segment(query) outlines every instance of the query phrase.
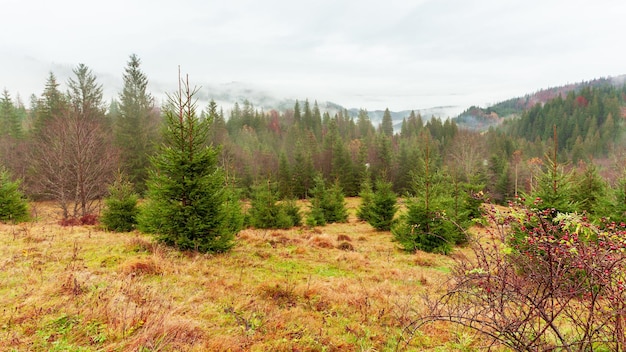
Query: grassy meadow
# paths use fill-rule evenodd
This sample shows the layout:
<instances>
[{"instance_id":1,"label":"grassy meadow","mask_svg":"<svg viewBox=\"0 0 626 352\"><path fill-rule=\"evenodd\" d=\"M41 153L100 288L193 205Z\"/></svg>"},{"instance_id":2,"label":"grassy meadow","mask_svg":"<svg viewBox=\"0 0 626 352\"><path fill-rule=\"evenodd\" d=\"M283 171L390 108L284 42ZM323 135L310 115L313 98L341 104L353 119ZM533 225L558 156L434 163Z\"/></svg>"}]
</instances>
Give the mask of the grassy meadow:
<instances>
[{"instance_id":1,"label":"grassy meadow","mask_svg":"<svg viewBox=\"0 0 626 352\"><path fill-rule=\"evenodd\" d=\"M412 335L403 330L419 308L421 294L439 289L446 278L455 255L447 257L419 252L412 254L401 251L389 232L376 232L367 224L356 220L355 212L359 199L347 199L350 213L349 222L322 227L285 230L244 230L239 233L236 245L230 253L215 255L181 252L155 243L150 236L139 233L110 233L93 226L60 227L53 203L32 203L34 221L14 225L0 224L0 325L0 351L365 351L424 350L443 351L472 350L479 341L468 332L446 324L432 325L426 330Z\"/></svg>"}]
</instances>

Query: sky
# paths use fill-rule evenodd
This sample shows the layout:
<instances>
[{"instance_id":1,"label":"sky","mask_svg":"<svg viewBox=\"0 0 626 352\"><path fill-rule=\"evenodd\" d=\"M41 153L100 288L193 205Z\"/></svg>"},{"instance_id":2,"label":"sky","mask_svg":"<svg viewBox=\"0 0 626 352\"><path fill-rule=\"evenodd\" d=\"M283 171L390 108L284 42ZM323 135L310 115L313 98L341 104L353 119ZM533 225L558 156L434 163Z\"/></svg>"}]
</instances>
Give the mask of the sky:
<instances>
[{"instance_id":1,"label":"sky","mask_svg":"<svg viewBox=\"0 0 626 352\"><path fill-rule=\"evenodd\" d=\"M451 106L462 110L472 105L486 106L545 88L598 78L626 74L626 2L622 0L498 0L388 0L382 1L324 0L308 1L286 0L176 0L113 0L101 1L69 0L2 0L2 18L0 22L0 89L6 88L13 97L20 96L26 103L31 94L41 95L49 72L55 73L64 88L73 68L82 62L90 68L104 87L106 99L114 97L121 91L123 70L131 53L141 58L141 68L150 80L149 90L158 97L177 88L178 68L209 97L225 87L244 87L280 98L334 102L348 108L404 110Z\"/></svg>"}]
</instances>

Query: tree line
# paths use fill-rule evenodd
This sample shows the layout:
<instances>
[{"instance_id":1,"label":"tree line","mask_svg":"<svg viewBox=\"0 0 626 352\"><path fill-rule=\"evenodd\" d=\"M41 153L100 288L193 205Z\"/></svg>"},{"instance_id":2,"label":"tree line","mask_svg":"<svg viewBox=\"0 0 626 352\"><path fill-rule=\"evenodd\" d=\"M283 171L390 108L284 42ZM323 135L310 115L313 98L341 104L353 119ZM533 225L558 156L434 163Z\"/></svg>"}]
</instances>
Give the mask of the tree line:
<instances>
[{"instance_id":1,"label":"tree line","mask_svg":"<svg viewBox=\"0 0 626 352\"><path fill-rule=\"evenodd\" d=\"M547 205L566 199L560 206L565 211L582 211L601 214L613 209L624 209L622 170L618 170L620 151L621 110L626 92L624 88L604 86L583 89L534 107L501 127L482 132L459 129L454 119L431 118L425 121L419 113L411 112L396 129L387 108L380 125L375 126L363 108L353 117L345 108L333 114L320 108L317 102L296 101L292 109L263 111L255 108L249 101L236 102L227 114L213 100L205 107L188 108L195 93L192 88L185 101L171 102L160 108L147 90L148 80L136 55L131 55L123 73L124 89L108 105L103 99L102 88L93 72L84 64L77 65L64 93L53 72L49 74L41 96L31 96L29 108L11 98L6 88L0 101L0 162L14 178L22 180L22 188L30 199L54 199L59 205L64 219L78 219L98 212L102 199L113 193L111 188L122 174L137 197L150 197L150 180L159 177L153 173L158 165L167 166L169 161L159 161L162 153L170 153L174 141L171 129L183 132L184 126L174 127L169 119L190 115L204 127L197 148L216 148L211 160L223 175L224 181L241 199L267 199L256 204L272 204L276 201L324 197L327 190L344 196L371 195L380 189L408 199L408 212L401 217L405 227L398 225L393 231L408 250L423 249L448 252L452 244L464 242L462 230L471 219L479 216L478 206L484 199L502 204L519 197L541 197ZM301 223L293 208L287 207L280 209L265 209L258 213L281 215L281 226ZM312 225L325 223L318 211L305 220ZM412 226L422 222L425 236L419 237ZM261 226L250 214L247 223ZM363 220L372 219L365 210ZM333 211L325 216L334 219ZM613 217L624 216L613 211Z\"/></svg>"}]
</instances>

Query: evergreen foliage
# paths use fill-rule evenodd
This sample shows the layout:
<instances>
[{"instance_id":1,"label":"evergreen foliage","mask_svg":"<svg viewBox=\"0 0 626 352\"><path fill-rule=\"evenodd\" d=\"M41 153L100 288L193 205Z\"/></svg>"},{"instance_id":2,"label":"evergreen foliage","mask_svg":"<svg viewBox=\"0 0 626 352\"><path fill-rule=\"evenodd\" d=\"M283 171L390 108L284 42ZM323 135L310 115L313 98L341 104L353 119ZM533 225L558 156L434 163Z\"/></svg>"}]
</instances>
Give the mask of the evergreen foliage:
<instances>
[{"instance_id":1,"label":"evergreen foliage","mask_svg":"<svg viewBox=\"0 0 626 352\"><path fill-rule=\"evenodd\" d=\"M314 181L315 187L310 191L313 197L311 200L311 209L307 219L307 225L312 226L322 226L328 223L343 222L347 222L348 216L347 210L345 204L345 199L341 187L336 183L329 188L328 189L323 178L319 174Z\"/></svg>"},{"instance_id":2,"label":"evergreen foliage","mask_svg":"<svg viewBox=\"0 0 626 352\"><path fill-rule=\"evenodd\" d=\"M26 221L29 217L28 212L28 203L20 189L20 181L13 181L8 171L4 168L0 168L0 221L3 222L14 222L13 223Z\"/></svg>"},{"instance_id":3,"label":"evergreen foliage","mask_svg":"<svg viewBox=\"0 0 626 352\"><path fill-rule=\"evenodd\" d=\"M139 193L143 193L145 189L145 182L148 176L147 171L150 163L149 158L154 152L158 138L158 115L154 110L154 100L147 90L148 79L140 68L140 59L135 55L131 55L128 62L123 75L124 87L120 94L119 115L114 122L114 135L115 143L121 153L121 159L122 171L128 175L130 181Z\"/></svg>"},{"instance_id":4,"label":"evergreen foliage","mask_svg":"<svg viewBox=\"0 0 626 352\"><path fill-rule=\"evenodd\" d=\"M45 85L44 91L40 99L34 102L34 119L32 132L36 135L40 134L46 127L53 118L62 116L65 114L68 107L68 98L58 89L59 85L54 74L51 71Z\"/></svg>"},{"instance_id":5,"label":"evergreen foliage","mask_svg":"<svg viewBox=\"0 0 626 352\"><path fill-rule=\"evenodd\" d=\"M264 184L255 187L252 193L250 208L248 214L250 225L256 228L265 229L287 229L300 224L301 220L299 210L295 202L279 202L275 187L268 182L265 186Z\"/></svg>"},{"instance_id":6,"label":"evergreen foliage","mask_svg":"<svg viewBox=\"0 0 626 352\"><path fill-rule=\"evenodd\" d=\"M576 174L572 192L572 198L576 205L576 211L583 212L592 215L598 214L602 216L605 214L608 207L607 188L606 182L601 177L598 172L597 168L594 164L590 163L588 164L584 164L581 172Z\"/></svg>"},{"instance_id":7,"label":"evergreen foliage","mask_svg":"<svg viewBox=\"0 0 626 352\"><path fill-rule=\"evenodd\" d=\"M138 195L134 192L134 188L132 184L122 173L119 172L114 182L109 188L109 194L105 201L105 207L100 218L100 221L108 231L123 232L133 231L137 223L137 216L139 211L138 206Z\"/></svg>"},{"instance_id":8,"label":"evergreen foliage","mask_svg":"<svg viewBox=\"0 0 626 352\"><path fill-rule=\"evenodd\" d=\"M21 139L23 136L22 126L22 122L19 115L18 110L13 103L9 93L5 88L0 99L0 136L9 136L14 139Z\"/></svg>"},{"instance_id":9,"label":"evergreen foliage","mask_svg":"<svg viewBox=\"0 0 626 352\"><path fill-rule=\"evenodd\" d=\"M596 156L606 155L617 141L620 133L620 119L615 118L622 115L620 107L624 100L625 86L617 87L610 84L605 84L597 87L587 87L574 91L570 91L564 98L560 95L544 104L537 104L522 114L521 118L510 123L507 128L512 137L533 141L537 139L547 142L552 136L552 126L559 126L558 145L558 152L562 153L571 150L576 146L579 150L579 155Z\"/></svg>"},{"instance_id":10,"label":"evergreen foliage","mask_svg":"<svg viewBox=\"0 0 626 352\"><path fill-rule=\"evenodd\" d=\"M373 188L369 176L363 180L361 191L360 191L359 195L361 199L361 203L357 210L356 214L358 219L362 221L369 222L372 217L374 196Z\"/></svg>"},{"instance_id":11,"label":"evergreen foliage","mask_svg":"<svg viewBox=\"0 0 626 352\"><path fill-rule=\"evenodd\" d=\"M394 132L393 125L392 117L390 112L388 108L386 108L384 112L381 124L381 131L384 135L388 137L392 137Z\"/></svg>"},{"instance_id":12,"label":"evergreen foliage","mask_svg":"<svg viewBox=\"0 0 626 352\"><path fill-rule=\"evenodd\" d=\"M538 176L538 182L537 187L529 201L534 203L532 205L541 210L552 209L552 214L574 212L579 208L575 201L574 184L572 180L573 174L564 170L563 166L557 162L557 148L555 144L552 156L546 155L546 168L542 170ZM556 137L556 127L553 127L554 134Z\"/></svg>"},{"instance_id":13,"label":"evergreen foliage","mask_svg":"<svg viewBox=\"0 0 626 352\"><path fill-rule=\"evenodd\" d=\"M243 220L239 204L225 184L225 177L217 162L218 151L208 144L211 121L197 117L194 97L196 90L191 90L188 83L180 81L182 86L177 94L170 96L169 103L165 109L166 127L163 133L164 144L152 160L153 169L148 182L148 198L140 216L140 229L158 234L157 238L164 243L175 246L182 250L196 250L202 252L225 252L233 246L234 236L240 229Z\"/></svg>"},{"instance_id":14,"label":"evergreen foliage","mask_svg":"<svg viewBox=\"0 0 626 352\"><path fill-rule=\"evenodd\" d=\"M414 197L408 200L406 213L400 216L399 220L391 229L395 238L405 250L411 252L417 250L446 254L450 252L453 245L461 241L463 237L463 230L453 221L453 206L454 202L449 189L450 178L440 170L434 167L437 159L430 155L430 145L427 138L424 154L420 161L419 167L414 175Z\"/></svg>"},{"instance_id":15,"label":"evergreen foliage","mask_svg":"<svg viewBox=\"0 0 626 352\"><path fill-rule=\"evenodd\" d=\"M368 223L376 229L380 231L389 231L393 224L395 215L398 209L396 194L393 192L391 183L380 180L376 183L376 189L373 195L371 206L369 210L369 218Z\"/></svg>"},{"instance_id":16,"label":"evergreen foliage","mask_svg":"<svg viewBox=\"0 0 626 352\"><path fill-rule=\"evenodd\" d=\"M608 206L604 213L609 215L610 219L618 223L622 222L626 223L626 173L622 172L622 174L616 182L615 186L610 189L608 204Z\"/></svg>"},{"instance_id":17,"label":"evergreen foliage","mask_svg":"<svg viewBox=\"0 0 626 352\"><path fill-rule=\"evenodd\" d=\"M458 230L454 224L446 218L446 214L444 210L438 211L434 209L442 209L437 202L431 204L427 207L425 203L416 199L411 199L407 201L407 213L403 214L396 225L392 228L392 232L395 238L406 251L411 252L418 250L435 253L448 254L457 240Z\"/></svg>"}]
</instances>

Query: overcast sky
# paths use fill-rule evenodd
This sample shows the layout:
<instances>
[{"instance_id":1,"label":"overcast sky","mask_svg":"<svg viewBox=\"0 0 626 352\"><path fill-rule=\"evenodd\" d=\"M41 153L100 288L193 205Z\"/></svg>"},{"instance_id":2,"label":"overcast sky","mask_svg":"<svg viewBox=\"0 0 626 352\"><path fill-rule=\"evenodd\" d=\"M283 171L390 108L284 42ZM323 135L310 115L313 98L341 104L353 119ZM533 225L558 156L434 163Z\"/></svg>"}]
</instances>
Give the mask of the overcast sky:
<instances>
[{"instance_id":1,"label":"overcast sky","mask_svg":"<svg viewBox=\"0 0 626 352\"><path fill-rule=\"evenodd\" d=\"M192 84L200 85L210 94L211 87L236 82L282 97L334 102L347 107L400 110L447 106L486 105L548 87L626 73L626 0L555 1L547 0L416 0L412 1L322 0L311 1L283 0L246 1L164 0L3 0L0 24L0 88L7 88L14 98L18 92L26 103L31 94L41 95L49 71L59 76L64 90L66 78L78 63L84 63L92 69L111 97L122 86L122 72L131 53L139 56L153 92L171 91L176 88L178 66L189 75Z\"/></svg>"}]
</instances>

